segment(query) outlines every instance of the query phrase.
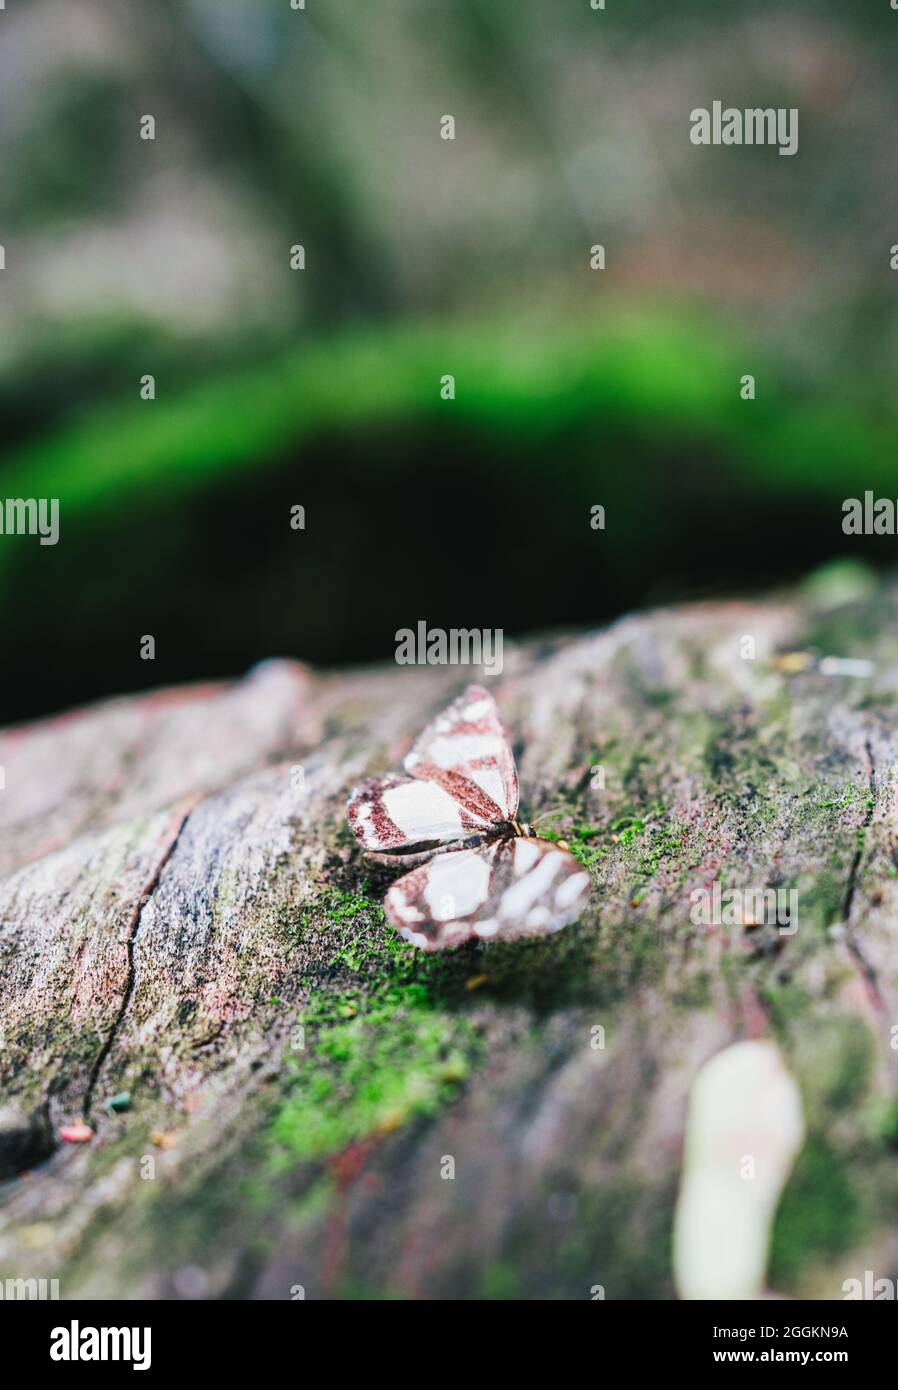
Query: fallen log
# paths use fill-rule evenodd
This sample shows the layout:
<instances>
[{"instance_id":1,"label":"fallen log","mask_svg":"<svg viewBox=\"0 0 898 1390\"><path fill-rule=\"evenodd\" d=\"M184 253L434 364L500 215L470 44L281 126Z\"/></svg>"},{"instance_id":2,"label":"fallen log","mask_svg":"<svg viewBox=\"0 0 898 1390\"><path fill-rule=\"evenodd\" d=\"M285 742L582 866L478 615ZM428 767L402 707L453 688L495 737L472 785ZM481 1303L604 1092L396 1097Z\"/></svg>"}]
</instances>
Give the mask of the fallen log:
<instances>
[{"instance_id":1,"label":"fallen log","mask_svg":"<svg viewBox=\"0 0 898 1390\"><path fill-rule=\"evenodd\" d=\"M836 607L804 594L763 603L707 604L629 617L600 633L508 649L493 688L516 743L524 815L565 838L595 879L591 908L558 937L423 956L394 936L379 907L393 873L365 862L344 822L345 795L362 776L396 767L420 728L466 684L458 667L380 669L321 675L289 661L265 663L240 681L119 699L0 734L0 981L0 1278L58 1279L61 1298L673 1297L671 1243L690 1087L700 1068L728 1043L773 1038L801 1089L807 1134L776 1218L767 1282L780 1293L839 1299L844 1280L898 1271L898 850L895 803L898 584L890 584ZM694 922L692 904L718 882L726 889L794 891L798 929L784 932L775 921ZM842 676L825 657L868 659L871 674Z\"/></svg>"}]
</instances>

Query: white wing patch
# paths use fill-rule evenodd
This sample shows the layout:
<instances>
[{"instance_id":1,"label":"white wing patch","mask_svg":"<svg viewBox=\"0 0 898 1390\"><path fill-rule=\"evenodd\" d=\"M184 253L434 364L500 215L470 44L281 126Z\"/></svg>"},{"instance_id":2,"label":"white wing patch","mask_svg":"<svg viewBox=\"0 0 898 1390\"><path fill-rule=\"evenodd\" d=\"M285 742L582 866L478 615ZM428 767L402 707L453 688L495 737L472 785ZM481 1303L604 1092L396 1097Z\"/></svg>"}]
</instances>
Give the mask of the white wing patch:
<instances>
[{"instance_id":1,"label":"white wing patch","mask_svg":"<svg viewBox=\"0 0 898 1390\"><path fill-rule=\"evenodd\" d=\"M428 749L429 759L442 769L454 769L470 761L485 759L495 760L502 752L503 740L495 735L483 735L459 733L453 736L441 736L435 739ZM412 771L413 767L421 762L421 754L410 753L405 760L406 771Z\"/></svg>"},{"instance_id":2,"label":"white wing patch","mask_svg":"<svg viewBox=\"0 0 898 1390\"><path fill-rule=\"evenodd\" d=\"M435 859L426 878L423 896L432 917L437 921L445 921L474 914L486 899L489 888L490 866L483 854L467 850L458 855L445 855Z\"/></svg>"},{"instance_id":3,"label":"white wing patch","mask_svg":"<svg viewBox=\"0 0 898 1390\"><path fill-rule=\"evenodd\" d=\"M422 783L414 781L386 788L383 793L383 804L390 819L409 838L421 838L420 831L437 826L450 828L455 834L461 833L462 827L460 807L443 789L433 783Z\"/></svg>"},{"instance_id":4,"label":"white wing patch","mask_svg":"<svg viewBox=\"0 0 898 1390\"><path fill-rule=\"evenodd\" d=\"M446 844L487 832L492 828L492 821L465 804L438 783L389 774L369 779L355 788L349 798L346 809L350 827L365 850L374 853L403 853L417 846Z\"/></svg>"},{"instance_id":5,"label":"white wing patch","mask_svg":"<svg viewBox=\"0 0 898 1390\"><path fill-rule=\"evenodd\" d=\"M498 825L517 816L519 791L511 744L492 696L483 687L471 686L421 734L404 761L405 770L416 778L437 781L474 813Z\"/></svg>"},{"instance_id":6,"label":"white wing patch","mask_svg":"<svg viewBox=\"0 0 898 1390\"><path fill-rule=\"evenodd\" d=\"M589 899L591 879L569 852L541 839L514 837L492 842L480 848L452 851L440 855L395 881L388 891L384 906L389 921L407 941L425 950L436 950L456 946L472 938L509 940L529 935L555 932L581 915Z\"/></svg>"},{"instance_id":7,"label":"white wing patch","mask_svg":"<svg viewBox=\"0 0 898 1390\"><path fill-rule=\"evenodd\" d=\"M547 891L563 865L564 851L551 848L543 851L532 867L503 893L499 906L499 917L509 921L525 917L527 913Z\"/></svg>"},{"instance_id":8,"label":"white wing patch","mask_svg":"<svg viewBox=\"0 0 898 1390\"><path fill-rule=\"evenodd\" d=\"M531 868L539 857L539 848L532 838L519 837L514 842L514 867L516 875L521 875Z\"/></svg>"},{"instance_id":9,"label":"white wing patch","mask_svg":"<svg viewBox=\"0 0 898 1390\"><path fill-rule=\"evenodd\" d=\"M583 892L588 890L590 883L589 876L585 871L580 874L565 878L558 887L555 894L555 907L563 911L575 903Z\"/></svg>"}]
</instances>

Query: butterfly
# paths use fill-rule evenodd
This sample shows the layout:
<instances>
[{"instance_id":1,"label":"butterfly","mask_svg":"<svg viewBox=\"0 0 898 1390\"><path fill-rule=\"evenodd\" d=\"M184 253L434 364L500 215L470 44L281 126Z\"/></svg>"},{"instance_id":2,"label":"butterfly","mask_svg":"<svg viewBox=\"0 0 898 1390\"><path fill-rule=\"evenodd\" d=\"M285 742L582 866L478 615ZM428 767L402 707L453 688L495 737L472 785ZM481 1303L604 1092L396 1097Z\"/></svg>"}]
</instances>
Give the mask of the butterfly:
<instances>
[{"instance_id":1,"label":"butterfly","mask_svg":"<svg viewBox=\"0 0 898 1390\"><path fill-rule=\"evenodd\" d=\"M493 698L483 687L469 686L419 737L403 762L407 776L392 774L367 779L352 791L346 807L350 827L367 853L392 856L429 854L430 858L392 883L383 905L388 920L407 942L428 951L454 947L473 938L506 940L556 931L581 916L590 895L590 877L564 845L539 838L531 826L518 821L519 789L512 747Z\"/></svg>"}]
</instances>

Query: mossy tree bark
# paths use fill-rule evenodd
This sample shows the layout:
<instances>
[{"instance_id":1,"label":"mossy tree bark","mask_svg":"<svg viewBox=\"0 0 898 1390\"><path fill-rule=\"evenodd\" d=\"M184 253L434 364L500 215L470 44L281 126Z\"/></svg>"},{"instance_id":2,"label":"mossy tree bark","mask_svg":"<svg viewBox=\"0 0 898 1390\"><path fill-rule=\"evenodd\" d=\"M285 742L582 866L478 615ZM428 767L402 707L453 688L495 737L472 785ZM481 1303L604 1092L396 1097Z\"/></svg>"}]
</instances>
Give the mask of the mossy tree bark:
<instances>
[{"instance_id":1,"label":"mossy tree bark","mask_svg":"<svg viewBox=\"0 0 898 1390\"><path fill-rule=\"evenodd\" d=\"M0 1277L58 1277L62 1297L219 1296L579 1297L672 1296L670 1243L688 1091L699 1066L729 1041L775 1036L802 1089L809 1134L776 1222L769 1282L781 1292L840 1298L842 1279L898 1266L898 1070L891 1032L898 1021L898 892L895 799L898 586L886 586L855 604L824 612L805 599L700 606L634 617L587 638L520 646L494 689L516 740L526 815L561 806L550 826L568 839L595 877L593 906L580 923L552 939L424 957L395 939L378 907L391 873L365 863L343 823L345 793L364 774L396 766L417 731L462 685L458 669L381 670L322 677L289 662L267 663L239 682L120 700L1 735L0 1051ZM690 894L717 881L726 886L797 889L799 928L694 926ZM825 674L819 656L864 655L875 664L868 678ZM85 1120L96 1133L87 1143L60 1143L60 1129Z\"/></svg>"}]
</instances>

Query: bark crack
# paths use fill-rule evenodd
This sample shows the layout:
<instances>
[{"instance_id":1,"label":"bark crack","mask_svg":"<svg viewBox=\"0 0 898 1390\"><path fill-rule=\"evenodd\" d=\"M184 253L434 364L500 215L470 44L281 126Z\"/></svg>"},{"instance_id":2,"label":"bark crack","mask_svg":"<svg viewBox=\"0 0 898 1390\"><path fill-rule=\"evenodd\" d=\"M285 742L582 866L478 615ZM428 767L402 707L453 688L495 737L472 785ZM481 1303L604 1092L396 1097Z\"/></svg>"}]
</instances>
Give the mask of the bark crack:
<instances>
[{"instance_id":1,"label":"bark crack","mask_svg":"<svg viewBox=\"0 0 898 1390\"><path fill-rule=\"evenodd\" d=\"M128 923L126 945L128 963L126 983L121 1003L107 1037L99 1051L91 1069L82 1110L84 1121L89 1119L99 1078L131 1001L136 981L134 950L143 911L157 888L161 874L175 850L190 816L198 801L198 797L193 799L174 815L167 844L138 898Z\"/></svg>"},{"instance_id":2,"label":"bark crack","mask_svg":"<svg viewBox=\"0 0 898 1390\"><path fill-rule=\"evenodd\" d=\"M843 905L843 920L847 923L850 916L856 889L860 865L862 860L864 848L863 840L860 840L852 860ZM866 811L861 829L865 832L870 825L875 807L876 791L876 771L872 745L869 738L865 743L869 769L869 782L870 792Z\"/></svg>"},{"instance_id":3,"label":"bark crack","mask_svg":"<svg viewBox=\"0 0 898 1390\"><path fill-rule=\"evenodd\" d=\"M852 860L843 906L843 920L845 927L847 947L862 976L872 1002L877 1009L884 1009L884 1001L880 989L876 970L868 960L851 927L850 920L865 846L864 841L860 839ZM876 803L877 791L876 764L871 739L866 739L865 746L869 769L869 794L867 807L861 828L864 833L871 825Z\"/></svg>"}]
</instances>

